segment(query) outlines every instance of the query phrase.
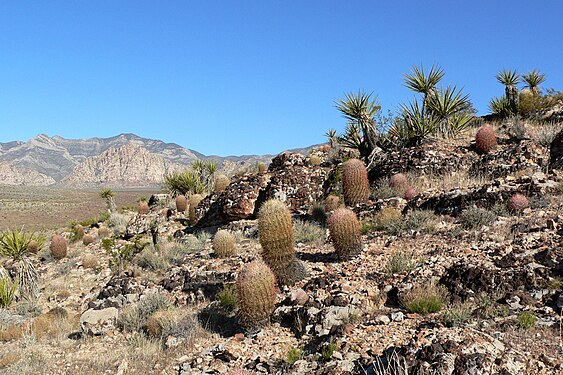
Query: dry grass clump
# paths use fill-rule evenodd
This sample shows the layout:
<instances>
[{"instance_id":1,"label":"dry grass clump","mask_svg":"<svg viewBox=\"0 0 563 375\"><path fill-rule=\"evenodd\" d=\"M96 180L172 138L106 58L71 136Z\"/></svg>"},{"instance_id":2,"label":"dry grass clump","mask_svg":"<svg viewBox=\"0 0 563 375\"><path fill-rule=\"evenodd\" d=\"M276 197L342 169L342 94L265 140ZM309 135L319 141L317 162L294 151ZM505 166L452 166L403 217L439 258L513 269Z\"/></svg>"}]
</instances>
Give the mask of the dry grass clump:
<instances>
[{"instance_id":1,"label":"dry grass clump","mask_svg":"<svg viewBox=\"0 0 563 375\"><path fill-rule=\"evenodd\" d=\"M396 208L392 207L385 207L376 215L373 221L374 229L382 231L386 231L390 228L396 225L403 220L401 211Z\"/></svg>"},{"instance_id":2,"label":"dry grass clump","mask_svg":"<svg viewBox=\"0 0 563 375\"><path fill-rule=\"evenodd\" d=\"M472 207L462 212L462 213L459 217L459 221L462 227L466 229L478 229L483 226L488 225L492 223L497 219L497 215L493 212L489 210L482 208L476 207Z\"/></svg>"},{"instance_id":3,"label":"dry grass clump","mask_svg":"<svg viewBox=\"0 0 563 375\"><path fill-rule=\"evenodd\" d=\"M147 320L151 315L160 310L166 310L171 308L171 302L164 296L157 293L147 295L137 303L128 307L121 312L118 319L118 326L125 331L140 331L147 321Z\"/></svg>"},{"instance_id":4,"label":"dry grass clump","mask_svg":"<svg viewBox=\"0 0 563 375\"><path fill-rule=\"evenodd\" d=\"M298 220L294 220L293 227L296 242L307 243L315 243L319 244L324 242L326 235L325 229L318 225L314 223L297 219Z\"/></svg>"},{"instance_id":5,"label":"dry grass clump","mask_svg":"<svg viewBox=\"0 0 563 375\"><path fill-rule=\"evenodd\" d=\"M414 257L413 253L409 252L401 251L395 251L390 257L387 262L386 267L388 274L400 274L405 272L409 272L413 270L417 267L419 263Z\"/></svg>"},{"instance_id":6,"label":"dry grass clump","mask_svg":"<svg viewBox=\"0 0 563 375\"><path fill-rule=\"evenodd\" d=\"M410 312L425 315L440 311L447 302L447 290L442 286L431 283L428 283L423 285L416 285L405 293L401 298L401 302L405 309Z\"/></svg>"}]
</instances>

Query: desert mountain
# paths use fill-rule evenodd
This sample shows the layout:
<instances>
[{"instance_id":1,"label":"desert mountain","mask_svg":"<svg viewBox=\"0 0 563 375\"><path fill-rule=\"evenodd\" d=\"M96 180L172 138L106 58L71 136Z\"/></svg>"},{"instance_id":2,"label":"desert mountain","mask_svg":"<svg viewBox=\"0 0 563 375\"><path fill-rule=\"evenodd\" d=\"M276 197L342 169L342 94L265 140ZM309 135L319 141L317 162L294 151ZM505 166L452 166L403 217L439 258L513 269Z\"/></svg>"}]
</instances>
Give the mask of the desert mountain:
<instances>
[{"instance_id":1,"label":"desert mountain","mask_svg":"<svg viewBox=\"0 0 563 375\"><path fill-rule=\"evenodd\" d=\"M50 137L43 133L26 142L14 141L0 144L0 162L11 167L4 166L2 170L5 177L1 182L12 185L48 185L59 182L65 186L92 187L105 184L115 186L148 186L161 183L164 174L181 166L188 167L195 159L216 160L222 172L229 174L249 168L259 162L268 163L274 155L208 156L173 143L168 143L158 140L143 138L134 134L123 134L108 138L66 139L59 136ZM310 148L290 150L294 152L307 153ZM128 146L139 146L135 149ZM144 173L146 178L140 178Z\"/></svg>"},{"instance_id":2,"label":"desert mountain","mask_svg":"<svg viewBox=\"0 0 563 375\"><path fill-rule=\"evenodd\" d=\"M74 168L71 174L60 181L61 185L84 188L91 187L97 187L101 185L116 187L142 187L160 185L167 174L184 169L185 165L172 162L157 154L153 153L136 143L130 143L123 146L110 148L98 155L88 158Z\"/></svg>"}]
</instances>

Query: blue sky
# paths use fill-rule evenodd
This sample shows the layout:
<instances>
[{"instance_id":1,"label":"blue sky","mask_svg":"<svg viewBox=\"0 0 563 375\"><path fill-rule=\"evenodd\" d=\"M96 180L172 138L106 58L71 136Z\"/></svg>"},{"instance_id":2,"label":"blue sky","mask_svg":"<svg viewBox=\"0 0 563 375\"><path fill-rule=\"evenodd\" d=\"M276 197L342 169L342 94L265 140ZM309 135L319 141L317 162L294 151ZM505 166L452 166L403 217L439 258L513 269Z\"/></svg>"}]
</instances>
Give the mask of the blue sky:
<instances>
[{"instance_id":1,"label":"blue sky","mask_svg":"<svg viewBox=\"0 0 563 375\"><path fill-rule=\"evenodd\" d=\"M26 140L40 133L68 138L107 137L126 132L177 143L205 154L263 154L323 142L325 133L330 127L341 131L346 124L334 107L334 101L348 92L363 89L376 95L385 110L394 110L414 97L402 84L403 74L416 64L438 64L447 72L442 83L463 86L481 115L486 113L489 99L504 92L493 76L502 68L512 68L524 73L536 67L547 75L545 86L563 90L563 32L561 26L563 1L331 1L104 1L0 1L0 141Z\"/></svg>"}]
</instances>

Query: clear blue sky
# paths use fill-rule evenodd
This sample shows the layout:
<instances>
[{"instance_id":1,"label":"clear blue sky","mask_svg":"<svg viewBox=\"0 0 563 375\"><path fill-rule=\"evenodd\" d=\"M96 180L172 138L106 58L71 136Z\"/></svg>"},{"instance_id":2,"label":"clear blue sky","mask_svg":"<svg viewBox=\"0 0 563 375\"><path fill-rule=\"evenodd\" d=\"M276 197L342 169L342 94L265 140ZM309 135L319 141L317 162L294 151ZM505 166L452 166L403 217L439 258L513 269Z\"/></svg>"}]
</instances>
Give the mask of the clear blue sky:
<instances>
[{"instance_id":1,"label":"clear blue sky","mask_svg":"<svg viewBox=\"0 0 563 375\"><path fill-rule=\"evenodd\" d=\"M523 72L536 68L547 74L545 86L563 90L563 2L555 0L545 1L344 1L340 0L296 1L55 1L36 1L2 0L0 4L0 141L26 140L40 133L68 138L107 137L126 132L177 143L207 154L275 153L286 149L324 142L324 134L328 128L343 129L345 124L334 106L334 101L346 92L362 89L376 93L384 109L394 111L414 96L402 84L402 76L415 64L439 64L447 72L443 82L465 87L480 114L486 113L489 99L504 92L493 76L502 68L513 68Z\"/></svg>"}]
</instances>

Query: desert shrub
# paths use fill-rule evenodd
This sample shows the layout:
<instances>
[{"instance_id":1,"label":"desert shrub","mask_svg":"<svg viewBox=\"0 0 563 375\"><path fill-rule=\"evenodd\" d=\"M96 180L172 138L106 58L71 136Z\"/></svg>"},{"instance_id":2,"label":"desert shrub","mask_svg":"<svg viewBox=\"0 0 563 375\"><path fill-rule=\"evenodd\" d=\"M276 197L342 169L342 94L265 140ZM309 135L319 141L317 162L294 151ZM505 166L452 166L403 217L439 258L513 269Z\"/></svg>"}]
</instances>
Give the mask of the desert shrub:
<instances>
[{"instance_id":1,"label":"desert shrub","mask_svg":"<svg viewBox=\"0 0 563 375\"><path fill-rule=\"evenodd\" d=\"M525 208L529 207L529 203L528 198L521 194L517 193L516 192L507 202L507 208L509 212L514 213L521 213Z\"/></svg>"},{"instance_id":2,"label":"desert shrub","mask_svg":"<svg viewBox=\"0 0 563 375\"><path fill-rule=\"evenodd\" d=\"M437 218L433 211L427 210L413 210L408 213L405 218L405 222L400 222L395 228L390 231L397 233L405 231L418 231L424 233L432 233L435 229L436 222Z\"/></svg>"},{"instance_id":3,"label":"desert shrub","mask_svg":"<svg viewBox=\"0 0 563 375\"><path fill-rule=\"evenodd\" d=\"M527 330L535 326L537 322L537 318L535 314L530 311L526 311L521 313L517 316L517 323L520 328Z\"/></svg>"},{"instance_id":4,"label":"desert shrub","mask_svg":"<svg viewBox=\"0 0 563 375\"><path fill-rule=\"evenodd\" d=\"M25 301L17 303L14 307L14 311L19 315L26 317L35 317L40 316L42 312L41 308L36 302L32 301Z\"/></svg>"},{"instance_id":5,"label":"desert shrub","mask_svg":"<svg viewBox=\"0 0 563 375\"><path fill-rule=\"evenodd\" d=\"M323 203L318 202L314 202L309 206L308 213L308 214L311 220L316 223L322 226L326 225L327 216L327 212Z\"/></svg>"},{"instance_id":6,"label":"desert shrub","mask_svg":"<svg viewBox=\"0 0 563 375\"><path fill-rule=\"evenodd\" d=\"M485 225L489 225L495 221L497 217L494 212L489 210L477 207L472 207L462 212L463 213L459 216L459 220L462 227L466 229L478 229Z\"/></svg>"},{"instance_id":7,"label":"desert shrub","mask_svg":"<svg viewBox=\"0 0 563 375\"><path fill-rule=\"evenodd\" d=\"M67 242L65 238L60 235L56 234L58 235L54 235L51 239L51 242L49 248L52 256L56 259L61 259L67 256Z\"/></svg>"},{"instance_id":8,"label":"desert shrub","mask_svg":"<svg viewBox=\"0 0 563 375\"><path fill-rule=\"evenodd\" d=\"M455 327L460 326L467 322L470 318L473 310L471 304L467 303L456 304L447 308L442 314L442 319L446 327Z\"/></svg>"},{"instance_id":9,"label":"desert shrub","mask_svg":"<svg viewBox=\"0 0 563 375\"><path fill-rule=\"evenodd\" d=\"M303 357L303 352L301 349L297 348L292 348L288 351L287 355L287 359L286 360L289 365L292 365Z\"/></svg>"},{"instance_id":10,"label":"desert shrub","mask_svg":"<svg viewBox=\"0 0 563 375\"><path fill-rule=\"evenodd\" d=\"M493 150L497 145L497 141L495 132L493 128L489 126L484 126L479 128L475 136L476 148L482 152L487 153Z\"/></svg>"},{"instance_id":11,"label":"desert shrub","mask_svg":"<svg viewBox=\"0 0 563 375\"><path fill-rule=\"evenodd\" d=\"M362 235L366 235L372 231L374 229L375 225L373 219L367 218L360 220L360 232Z\"/></svg>"},{"instance_id":12,"label":"desert shrub","mask_svg":"<svg viewBox=\"0 0 563 375\"><path fill-rule=\"evenodd\" d=\"M71 227L71 233L70 240L71 242L75 242L81 240L84 236L85 232L84 231L84 227L80 224L76 224Z\"/></svg>"},{"instance_id":13,"label":"desert shrub","mask_svg":"<svg viewBox=\"0 0 563 375\"><path fill-rule=\"evenodd\" d=\"M236 283L239 321L242 326L251 331L258 329L265 325L269 320L270 315L275 308L276 296L275 278L274 274L264 262L257 260L245 265L238 275Z\"/></svg>"},{"instance_id":14,"label":"desert shrub","mask_svg":"<svg viewBox=\"0 0 563 375\"><path fill-rule=\"evenodd\" d=\"M440 311L447 301L447 292L445 287L430 283L425 285L416 285L401 296L401 302L405 309L411 312L423 315Z\"/></svg>"},{"instance_id":15,"label":"desert shrub","mask_svg":"<svg viewBox=\"0 0 563 375\"><path fill-rule=\"evenodd\" d=\"M258 162L256 165L256 169L258 173L265 173L267 169L266 164L262 162Z\"/></svg>"},{"instance_id":16,"label":"desert shrub","mask_svg":"<svg viewBox=\"0 0 563 375\"><path fill-rule=\"evenodd\" d=\"M17 280L14 281L5 271L0 274L0 307L5 308L9 307L13 301L14 298L19 286Z\"/></svg>"},{"instance_id":17,"label":"desert shrub","mask_svg":"<svg viewBox=\"0 0 563 375\"><path fill-rule=\"evenodd\" d=\"M237 301L236 290L236 286L233 284L228 284L223 287L223 289L217 294L217 298L223 307L229 311L233 311L236 307Z\"/></svg>"},{"instance_id":18,"label":"desert shrub","mask_svg":"<svg viewBox=\"0 0 563 375\"><path fill-rule=\"evenodd\" d=\"M389 181L389 179L385 178L383 178L377 182L373 191L373 196L375 200L382 199L388 199L397 196L397 192L394 188L390 186Z\"/></svg>"},{"instance_id":19,"label":"desert shrub","mask_svg":"<svg viewBox=\"0 0 563 375\"><path fill-rule=\"evenodd\" d=\"M292 285L306 276L306 271L303 264L295 257L294 238L293 224L291 214L285 203L278 200L272 199L265 202L260 209L258 215L259 239L262 249L262 257L266 263L274 273L278 282L283 285Z\"/></svg>"},{"instance_id":20,"label":"desert shrub","mask_svg":"<svg viewBox=\"0 0 563 375\"><path fill-rule=\"evenodd\" d=\"M414 257L412 253L403 251L395 251L389 258L386 264L386 269L389 274L400 274L405 272L409 272L415 269L418 265L417 261Z\"/></svg>"},{"instance_id":21,"label":"desert shrub","mask_svg":"<svg viewBox=\"0 0 563 375\"><path fill-rule=\"evenodd\" d=\"M148 318L157 311L162 310L166 310L171 308L171 302L164 295L157 293L153 293L145 296L137 303L126 308L119 314L118 321L118 326L124 330L129 332L138 331L145 325Z\"/></svg>"},{"instance_id":22,"label":"desert shrub","mask_svg":"<svg viewBox=\"0 0 563 375\"><path fill-rule=\"evenodd\" d=\"M386 231L393 227L397 226L401 222L403 221L403 217L401 211L393 207L385 207L379 212L377 214L374 219L374 229L382 231Z\"/></svg>"},{"instance_id":23,"label":"desert shrub","mask_svg":"<svg viewBox=\"0 0 563 375\"><path fill-rule=\"evenodd\" d=\"M359 222L355 214L352 210L345 208L339 208L332 214L328 222L330 237L336 251L337 256L341 259L349 259L359 254L362 249L362 242Z\"/></svg>"},{"instance_id":24,"label":"desert shrub","mask_svg":"<svg viewBox=\"0 0 563 375\"><path fill-rule=\"evenodd\" d=\"M359 203L363 203L368 200L370 193L369 184L366 167L362 161L358 159L351 159L342 164L342 185L344 200L347 205L355 205Z\"/></svg>"},{"instance_id":25,"label":"desert shrub","mask_svg":"<svg viewBox=\"0 0 563 375\"><path fill-rule=\"evenodd\" d=\"M533 140L545 147L550 147L558 132L562 130L562 125L559 123L549 123L547 124L536 125L530 128L529 132Z\"/></svg>"},{"instance_id":26,"label":"desert shrub","mask_svg":"<svg viewBox=\"0 0 563 375\"><path fill-rule=\"evenodd\" d=\"M159 270L166 269L169 265L165 257L161 256L158 252L154 250L149 246L146 246L139 255L136 260L136 264L141 268L150 270L155 271Z\"/></svg>"},{"instance_id":27,"label":"desert shrub","mask_svg":"<svg viewBox=\"0 0 563 375\"><path fill-rule=\"evenodd\" d=\"M318 243L322 243L325 238L325 229L314 223L309 222L301 220L295 220L293 224L294 233L296 242L309 243L315 242Z\"/></svg>"},{"instance_id":28,"label":"desert shrub","mask_svg":"<svg viewBox=\"0 0 563 375\"><path fill-rule=\"evenodd\" d=\"M183 263L183 260L186 255L192 253L196 253L202 251L208 238L209 238L207 232L203 232L197 236L191 235L187 236L180 242L174 242L169 250L164 254L169 262L173 264L180 265Z\"/></svg>"},{"instance_id":29,"label":"desert shrub","mask_svg":"<svg viewBox=\"0 0 563 375\"><path fill-rule=\"evenodd\" d=\"M556 107L558 102L554 96L548 94L544 95L539 93L537 94L533 94L530 92L522 91L519 98L518 112L522 118L539 120L549 111Z\"/></svg>"},{"instance_id":30,"label":"desert shrub","mask_svg":"<svg viewBox=\"0 0 563 375\"><path fill-rule=\"evenodd\" d=\"M325 360L330 360L337 349L337 345L334 343L329 343L322 349L321 354L322 358Z\"/></svg>"}]
</instances>

